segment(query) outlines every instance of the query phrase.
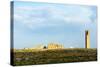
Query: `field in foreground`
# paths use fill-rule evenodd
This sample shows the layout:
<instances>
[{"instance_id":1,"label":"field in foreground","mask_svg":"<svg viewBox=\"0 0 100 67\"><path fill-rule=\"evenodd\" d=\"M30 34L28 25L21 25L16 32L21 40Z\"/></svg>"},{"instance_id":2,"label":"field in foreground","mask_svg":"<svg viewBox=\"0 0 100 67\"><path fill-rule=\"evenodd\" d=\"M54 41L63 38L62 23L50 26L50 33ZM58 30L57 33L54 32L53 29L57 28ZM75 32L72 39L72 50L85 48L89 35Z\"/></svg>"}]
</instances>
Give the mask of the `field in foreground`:
<instances>
[{"instance_id":1,"label":"field in foreground","mask_svg":"<svg viewBox=\"0 0 100 67\"><path fill-rule=\"evenodd\" d=\"M14 51L12 58L13 58L12 63L12 65L16 66L19 65L27 65L42 64L46 64L61 63L76 62L92 61L96 61L97 59L97 49L89 49L81 48L73 49L69 48L71 49L46 49L34 51L33 49L33 51L31 50L32 51L28 50L18 51Z\"/></svg>"}]
</instances>

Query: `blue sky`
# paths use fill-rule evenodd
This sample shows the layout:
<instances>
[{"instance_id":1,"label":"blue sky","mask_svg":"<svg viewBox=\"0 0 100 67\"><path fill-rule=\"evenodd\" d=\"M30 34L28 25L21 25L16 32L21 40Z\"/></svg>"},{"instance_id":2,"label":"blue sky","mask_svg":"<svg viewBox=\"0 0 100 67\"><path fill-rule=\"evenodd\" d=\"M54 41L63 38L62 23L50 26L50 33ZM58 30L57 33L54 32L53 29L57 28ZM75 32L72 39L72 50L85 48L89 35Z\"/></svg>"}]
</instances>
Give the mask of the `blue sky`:
<instances>
[{"instance_id":1,"label":"blue sky","mask_svg":"<svg viewBox=\"0 0 100 67\"><path fill-rule=\"evenodd\" d=\"M33 2L15 1L14 4L14 48L20 48L31 47L35 47L35 46L40 44L47 45L47 44L52 42L55 43L59 43L64 45L64 47L69 48L69 47L80 48L84 48L85 46L85 30L89 30L90 32L90 42L91 48L96 48L97 46L97 27L97 16L96 11L97 13L97 7L95 6L76 5L62 4L44 3Z\"/></svg>"}]
</instances>

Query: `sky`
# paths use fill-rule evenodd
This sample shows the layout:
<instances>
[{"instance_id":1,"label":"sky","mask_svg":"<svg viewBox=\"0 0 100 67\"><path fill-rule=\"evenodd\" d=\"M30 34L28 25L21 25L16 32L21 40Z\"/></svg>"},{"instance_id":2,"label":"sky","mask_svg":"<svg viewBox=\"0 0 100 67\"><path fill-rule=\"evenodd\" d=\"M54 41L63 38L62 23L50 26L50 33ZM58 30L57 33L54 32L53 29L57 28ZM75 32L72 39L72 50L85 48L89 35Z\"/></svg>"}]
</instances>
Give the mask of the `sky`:
<instances>
[{"instance_id":1,"label":"sky","mask_svg":"<svg viewBox=\"0 0 100 67\"><path fill-rule=\"evenodd\" d=\"M93 48L97 48L97 7L95 6L80 5L68 4L62 4L48 3L32 2L18 1L14 1L13 10L13 14L14 32L13 30L14 36L14 48L29 48L34 47L40 44L46 45L47 47L48 43L56 43L61 44L66 48L84 48L85 46L85 30L88 30L90 33L90 47Z\"/></svg>"}]
</instances>

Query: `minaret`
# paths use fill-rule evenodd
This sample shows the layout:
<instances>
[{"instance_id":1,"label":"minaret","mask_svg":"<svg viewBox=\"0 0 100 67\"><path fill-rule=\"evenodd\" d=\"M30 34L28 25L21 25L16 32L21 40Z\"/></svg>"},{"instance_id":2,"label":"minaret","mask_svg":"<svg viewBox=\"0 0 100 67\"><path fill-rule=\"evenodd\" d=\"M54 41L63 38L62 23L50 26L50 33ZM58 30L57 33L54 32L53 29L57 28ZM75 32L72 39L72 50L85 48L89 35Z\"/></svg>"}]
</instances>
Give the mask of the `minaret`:
<instances>
[{"instance_id":1,"label":"minaret","mask_svg":"<svg viewBox=\"0 0 100 67\"><path fill-rule=\"evenodd\" d=\"M90 33L87 29L85 32L85 48L90 48Z\"/></svg>"}]
</instances>

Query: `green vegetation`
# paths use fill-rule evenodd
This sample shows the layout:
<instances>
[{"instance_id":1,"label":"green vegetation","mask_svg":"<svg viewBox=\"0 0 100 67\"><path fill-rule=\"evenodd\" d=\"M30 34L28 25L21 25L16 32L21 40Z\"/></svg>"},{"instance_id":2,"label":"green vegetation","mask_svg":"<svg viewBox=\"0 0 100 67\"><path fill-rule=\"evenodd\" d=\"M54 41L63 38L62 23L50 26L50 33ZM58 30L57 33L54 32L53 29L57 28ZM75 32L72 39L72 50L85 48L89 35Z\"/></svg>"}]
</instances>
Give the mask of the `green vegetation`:
<instances>
[{"instance_id":1,"label":"green vegetation","mask_svg":"<svg viewBox=\"0 0 100 67\"><path fill-rule=\"evenodd\" d=\"M77 62L92 61L96 61L97 59L97 49L92 49L78 48L73 49L75 48L70 48L68 49L49 49L35 50L37 51L33 50L21 50L17 51L19 50L14 51L13 60L13 62L14 60L13 65L17 66L15 65L29 65L40 64L44 64L59 63L73 62Z\"/></svg>"}]
</instances>

